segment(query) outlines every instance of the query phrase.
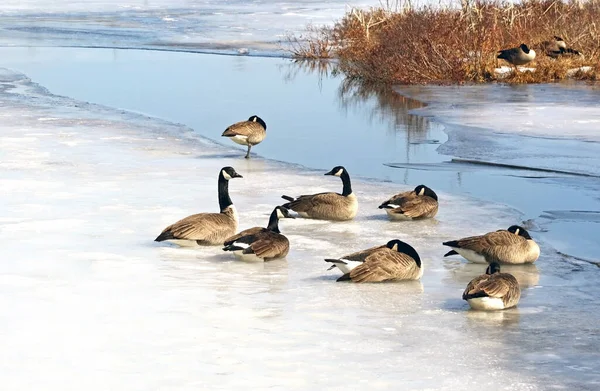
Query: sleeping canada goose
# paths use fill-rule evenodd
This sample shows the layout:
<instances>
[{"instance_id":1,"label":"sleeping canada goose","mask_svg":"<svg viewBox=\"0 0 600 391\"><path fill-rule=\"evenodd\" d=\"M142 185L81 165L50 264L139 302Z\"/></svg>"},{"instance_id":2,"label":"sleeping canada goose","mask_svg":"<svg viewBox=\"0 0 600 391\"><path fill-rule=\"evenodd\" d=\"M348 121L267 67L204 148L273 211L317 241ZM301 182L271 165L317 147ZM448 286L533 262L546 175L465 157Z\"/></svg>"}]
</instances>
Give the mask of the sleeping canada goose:
<instances>
[{"instance_id":1,"label":"sleeping canada goose","mask_svg":"<svg viewBox=\"0 0 600 391\"><path fill-rule=\"evenodd\" d=\"M325 259L325 261L333 264L329 269L337 267L345 274L336 281L370 282L396 281L403 280L417 280L421 278L423 273L423 269L420 257L414 248L406 243L396 239L390 241L384 245L371 248L347 255L339 259Z\"/></svg>"},{"instance_id":2,"label":"sleeping canada goose","mask_svg":"<svg viewBox=\"0 0 600 391\"><path fill-rule=\"evenodd\" d=\"M518 65L524 65L530 62L535 59L536 55L535 51L523 43L519 47L501 50L498 53L497 58L505 60L514 66L516 71Z\"/></svg>"},{"instance_id":3,"label":"sleeping canada goose","mask_svg":"<svg viewBox=\"0 0 600 391\"><path fill-rule=\"evenodd\" d=\"M487 263L496 262L514 264L532 263L536 261L540 254L540 248L533 240L525 229L517 225L513 225L506 230L500 230L488 233L484 235L469 237L457 240L444 242L443 245L449 246L453 249L443 256L447 256L459 254L468 260L475 263Z\"/></svg>"},{"instance_id":4,"label":"sleeping canada goose","mask_svg":"<svg viewBox=\"0 0 600 391\"><path fill-rule=\"evenodd\" d=\"M542 41L539 47L548 57L557 58L567 48L566 44L562 38L555 35L552 40L548 41Z\"/></svg>"},{"instance_id":5,"label":"sleeping canada goose","mask_svg":"<svg viewBox=\"0 0 600 391\"><path fill-rule=\"evenodd\" d=\"M266 136L266 124L260 117L253 115L246 121L241 121L230 126L223 132L222 137L228 137L237 144L243 145L247 145L248 149L245 158L249 158L251 147L258 144L264 140Z\"/></svg>"},{"instance_id":6,"label":"sleeping canada goose","mask_svg":"<svg viewBox=\"0 0 600 391\"><path fill-rule=\"evenodd\" d=\"M521 292L519 284L514 276L508 273L500 273L500 265L496 262L492 262L487 268L486 273L475 278L468 284L463 294L462 298L468 302L471 307L476 310L500 310L514 307L519 301Z\"/></svg>"},{"instance_id":7,"label":"sleeping canada goose","mask_svg":"<svg viewBox=\"0 0 600 391\"><path fill-rule=\"evenodd\" d=\"M545 41L541 42L540 47L547 56L557 59L559 56L578 55L582 54L580 52L572 48L568 48L565 42L562 38L558 36L554 36L552 41Z\"/></svg>"},{"instance_id":8,"label":"sleeping canada goose","mask_svg":"<svg viewBox=\"0 0 600 391\"><path fill-rule=\"evenodd\" d=\"M293 218L287 209L278 205L273 211L270 216L269 222L267 228L257 227L250 228L226 239L224 243L223 251L232 251L239 259L247 261L268 261L274 259L285 257L289 251L289 242L287 238L281 234L278 225L279 218Z\"/></svg>"},{"instance_id":9,"label":"sleeping canada goose","mask_svg":"<svg viewBox=\"0 0 600 391\"><path fill-rule=\"evenodd\" d=\"M392 197L380 205L379 208L384 209L392 219L404 220L408 220L434 217L437 213L438 209L438 197L434 191L424 185L419 185L412 191L400 193Z\"/></svg>"},{"instance_id":10,"label":"sleeping canada goose","mask_svg":"<svg viewBox=\"0 0 600 391\"><path fill-rule=\"evenodd\" d=\"M219 199L220 213L202 213L189 216L165 228L155 241L168 241L183 246L208 245L213 245L222 244L225 239L235 234L238 224L238 215L235 207L230 198L228 190L228 181L233 178L243 178L231 167L225 167L220 170L218 178L218 195Z\"/></svg>"},{"instance_id":11,"label":"sleeping canada goose","mask_svg":"<svg viewBox=\"0 0 600 391\"><path fill-rule=\"evenodd\" d=\"M299 216L307 218L344 221L353 219L356 215L358 210L358 202L356 197L352 191L350 177L346 169L342 166L337 166L323 175L331 175L341 177L343 184L343 190L342 194L331 192L320 193L311 195L302 195L294 199L293 197L284 195L281 197L289 202L281 206L297 212Z\"/></svg>"}]
</instances>

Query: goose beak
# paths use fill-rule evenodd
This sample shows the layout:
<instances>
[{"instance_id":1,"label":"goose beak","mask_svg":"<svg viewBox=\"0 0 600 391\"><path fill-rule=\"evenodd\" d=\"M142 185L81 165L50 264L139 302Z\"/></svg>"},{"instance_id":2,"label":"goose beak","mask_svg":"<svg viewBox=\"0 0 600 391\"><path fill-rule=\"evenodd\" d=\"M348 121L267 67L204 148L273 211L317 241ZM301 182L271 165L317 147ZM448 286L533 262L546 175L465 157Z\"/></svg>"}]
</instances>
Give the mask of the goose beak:
<instances>
[{"instance_id":1,"label":"goose beak","mask_svg":"<svg viewBox=\"0 0 600 391\"><path fill-rule=\"evenodd\" d=\"M333 170L331 171L330 171L324 174L324 175L328 175L333 176L334 174Z\"/></svg>"},{"instance_id":2,"label":"goose beak","mask_svg":"<svg viewBox=\"0 0 600 391\"><path fill-rule=\"evenodd\" d=\"M236 172L232 177L233 178L242 178L244 177Z\"/></svg>"}]
</instances>

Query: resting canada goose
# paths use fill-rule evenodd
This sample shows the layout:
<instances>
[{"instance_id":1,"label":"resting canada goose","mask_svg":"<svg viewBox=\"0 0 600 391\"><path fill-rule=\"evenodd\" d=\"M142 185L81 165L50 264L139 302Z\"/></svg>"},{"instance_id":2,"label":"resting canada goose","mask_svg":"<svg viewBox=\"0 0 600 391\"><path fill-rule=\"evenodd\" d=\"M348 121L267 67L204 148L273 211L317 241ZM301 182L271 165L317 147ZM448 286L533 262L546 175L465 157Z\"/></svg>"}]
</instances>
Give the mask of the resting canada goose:
<instances>
[{"instance_id":1,"label":"resting canada goose","mask_svg":"<svg viewBox=\"0 0 600 391\"><path fill-rule=\"evenodd\" d=\"M536 55L535 51L523 43L519 47L501 50L498 53L497 58L505 60L514 66L516 71L518 65L524 65L530 62L535 59Z\"/></svg>"},{"instance_id":2,"label":"resting canada goose","mask_svg":"<svg viewBox=\"0 0 600 391\"><path fill-rule=\"evenodd\" d=\"M558 36L554 36L552 41L545 41L541 42L540 47L547 56L557 59L559 56L578 55L582 54L580 52L572 48L568 48L565 42L562 38Z\"/></svg>"},{"instance_id":3,"label":"resting canada goose","mask_svg":"<svg viewBox=\"0 0 600 391\"><path fill-rule=\"evenodd\" d=\"M337 267L345 274L336 281L370 282L396 281L403 280L417 280L421 278L423 273L423 269L420 257L414 248L406 243L396 239L390 241L384 245L371 248L347 255L339 259L325 259L325 261L333 264L329 269Z\"/></svg>"},{"instance_id":4,"label":"resting canada goose","mask_svg":"<svg viewBox=\"0 0 600 391\"><path fill-rule=\"evenodd\" d=\"M553 58L557 58L567 48L566 44L562 38L554 35L553 40L540 42L540 49L548 56Z\"/></svg>"},{"instance_id":5,"label":"resting canada goose","mask_svg":"<svg viewBox=\"0 0 600 391\"><path fill-rule=\"evenodd\" d=\"M400 193L392 197L380 205L379 208L384 209L392 219L404 220L408 220L434 217L437 213L438 209L438 197L434 191L424 185L419 185L412 191Z\"/></svg>"},{"instance_id":6,"label":"resting canada goose","mask_svg":"<svg viewBox=\"0 0 600 391\"><path fill-rule=\"evenodd\" d=\"M533 240L525 229L517 225L513 225L506 230L500 230L488 233L484 235L469 237L457 240L444 242L443 245L449 246L453 249L443 256L447 256L459 254L468 260L475 263L487 263L496 262L514 264L532 263L536 261L541 253L538 245Z\"/></svg>"},{"instance_id":7,"label":"resting canada goose","mask_svg":"<svg viewBox=\"0 0 600 391\"><path fill-rule=\"evenodd\" d=\"M228 190L228 181L233 178L243 178L231 167L225 167L220 170L218 178L218 195L219 199L220 213L202 213L189 216L165 228L155 241L168 241L183 246L208 245L213 245L222 244L225 239L235 234L238 226L238 215L235 207L230 198Z\"/></svg>"},{"instance_id":8,"label":"resting canada goose","mask_svg":"<svg viewBox=\"0 0 600 391\"><path fill-rule=\"evenodd\" d=\"M519 302L521 291L518 283L515 277L508 273L500 273L500 265L496 262L492 262L487 268L486 273L475 278L468 284L463 294L462 298L468 302L471 307L476 310L500 310L514 307Z\"/></svg>"},{"instance_id":9,"label":"resting canada goose","mask_svg":"<svg viewBox=\"0 0 600 391\"><path fill-rule=\"evenodd\" d=\"M270 216L269 222L267 228L257 227L250 228L226 239L224 243L223 251L231 251L239 258L246 261L268 261L274 259L285 257L289 251L289 242L287 238L281 234L278 225L279 218L293 218L287 209L278 205L273 211Z\"/></svg>"},{"instance_id":10,"label":"resting canada goose","mask_svg":"<svg viewBox=\"0 0 600 391\"><path fill-rule=\"evenodd\" d=\"M228 137L237 144L243 145L247 145L248 149L245 158L249 158L251 147L258 144L264 140L266 136L266 124L260 117L253 115L246 121L241 121L230 126L223 132L222 137Z\"/></svg>"},{"instance_id":11,"label":"resting canada goose","mask_svg":"<svg viewBox=\"0 0 600 391\"><path fill-rule=\"evenodd\" d=\"M342 194L331 192L320 193L311 195L302 195L294 199L293 197L284 195L281 197L289 202L281 206L297 212L299 216L308 218L343 221L352 219L356 216L358 209L358 202L356 197L352 191L350 177L346 169L342 166L337 166L323 175L331 175L341 177L343 184L343 190Z\"/></svg>"}]
</instances>

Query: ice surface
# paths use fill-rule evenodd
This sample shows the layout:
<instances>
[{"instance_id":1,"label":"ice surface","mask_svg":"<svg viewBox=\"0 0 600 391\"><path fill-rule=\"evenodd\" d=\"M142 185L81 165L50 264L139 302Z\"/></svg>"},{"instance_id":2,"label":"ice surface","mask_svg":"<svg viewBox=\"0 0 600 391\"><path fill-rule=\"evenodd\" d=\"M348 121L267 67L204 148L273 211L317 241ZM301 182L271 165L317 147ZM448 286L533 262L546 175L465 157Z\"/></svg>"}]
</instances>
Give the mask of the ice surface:
<instances>
[{"instance_id":1,"label":"ice surface","mask_svg":"<svg viewBox=\"0 0 600 391\"><path fill-rule=\"evenodd\" d=\"M353 181L361 203L357 220L338 224L307 220L284 220L281 226L293 245L287 260L261 264L239 263L216 247L188 250L153 244L152 239L165 225L193 212L216 210L216 175L220 166L233 165L245 178L231 184L232 199L241 213L241 228L265 224L272 206L280 202L279 195L341 188L340 182L316 172L259 159L243 160L237 151L219 147L179 126L142 116L50 95L21 76L5 71L1 75L0 184L2 201L0 283L2 314L0 318L0 337L4 358L0 363L0 380L5 390L43 389L230 389L250 386L254 389L336 389L349 387L462 390L468 388L530 390L597 382L597 305L590 302L585 316L571 302L573 297L585 300L593 295L581 281L562 276L565 266L543 263L520 275L525 289L521 307L501 314L473 314L459 298L464 285L482 268L442 258L441 241L473 232L482 232L514 222L514 214L504 207L441 194L440 215L433 221L395 224L387 221L376 207L381 199L398 190L398 185ZM395 236L414 245L423 257L426 271L421 283L364 285L338 284L322 259L387 241ZM583 372L563 374L570 365Z\"/></svg>"},{"instance_id":2,"label":"ice surface","mask_svg":"<svg viewBox=\"0 0 600 391\"><path fill-rule=\"evenodd\" d=\"M119 1L111 0L89 1L7 0L0 3L0 27L3 33L0 39L2 45L45 46L80 46L146 48L160 48L170 50L213 51L237 54L281 54L281 45L285 47L289 34L301 35L308 24L322 25L331 24L342 16L349 7L365 7L379 5L377 0L324 1L305 0L298 2L290 2L275 0L240 1L198 0L133 0Z\"/></svg>"}]
</instances>

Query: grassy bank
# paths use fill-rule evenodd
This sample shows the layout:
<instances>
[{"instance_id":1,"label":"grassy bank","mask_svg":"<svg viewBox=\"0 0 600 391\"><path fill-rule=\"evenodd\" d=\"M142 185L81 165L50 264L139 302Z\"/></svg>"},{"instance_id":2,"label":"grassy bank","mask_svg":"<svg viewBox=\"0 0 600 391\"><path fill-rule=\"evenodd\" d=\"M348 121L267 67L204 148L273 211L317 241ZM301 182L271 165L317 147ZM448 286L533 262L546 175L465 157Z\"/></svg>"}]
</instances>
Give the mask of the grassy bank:
<instances>
[{"instance_id":1,"label":"grassy bank","mask_svg":"<svg viewBox=\"0 0 600 391\"><path fill-rule=\"evenodd\" d=\"M571 72L570 77L595 80L600 73L600 0L577 2L526 0L518 4L495 1L479 1L464 0L457 8L396 6L384 6L367 10L351 10L331 28L310 28L306 39L292 39L292 49L294 56L302 58L338 58L340 70L350 77L368 81L404 83L483 82L502 79L511 82L546 82L565 78L569 70L586 65L591 66L590 72ZM495 72L498 65L508 65L495 57L498 50L517 46L524 42L537 51L536 59L526 66L535 68L535 72L521 72L506 74ZM556 60L545 55L538 45L556 35L561 36L569 46L581 52L584 56L562 56Z\"/></svg>"}]
</instances>

